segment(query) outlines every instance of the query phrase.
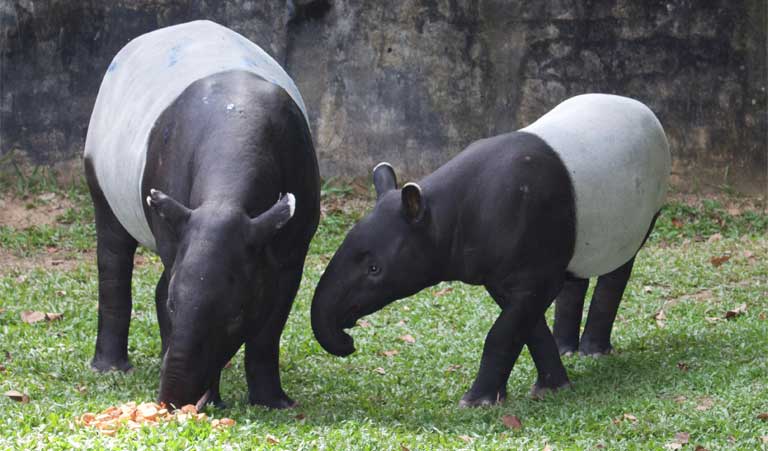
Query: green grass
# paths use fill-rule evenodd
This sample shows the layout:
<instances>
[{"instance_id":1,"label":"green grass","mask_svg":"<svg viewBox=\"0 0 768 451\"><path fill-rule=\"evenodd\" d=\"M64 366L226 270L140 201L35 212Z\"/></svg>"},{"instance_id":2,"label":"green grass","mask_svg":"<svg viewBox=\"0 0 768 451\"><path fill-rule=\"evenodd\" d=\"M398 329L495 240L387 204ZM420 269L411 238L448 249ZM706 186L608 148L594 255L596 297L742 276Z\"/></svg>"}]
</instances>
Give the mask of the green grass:
<instances>
[{"instance_id":1,"label":"green grass","mask_svg":"<svg viewBox=\"0 0 768 451\"><path fill-rule=\"evenodd\" d=\"M228 430L211 430L209 424L172 424L109 436L76 425L78 415L124 402L154 400L158 385L160 345L154 310L153 292L160 268L157 258L145 252L148 263L137 268L134 277L134 312L128 350L136 371L126 374L95 374L88 369L96 333L96 268L90 259L66 271L42 267L21 271L0 270L0 358L0 391L14 389L27 393L32 400L26 405L0 397L0 449L316 449L339 450L530 449L574 450L579 449L663 450L680 431L691 435L683 449L767 449L759 437L768 435L768 423L755 417L768 409L768 247L766 214L752 211L731 215L719 201L708 201L696 207L672 201L639 257L614 330L615 355L599 359L571 357L564 360L575 387L537 402L526 396L536 374L531 359L525 350L509 379L509 398L503 406L461 410L456 404L475 376L484 338L499 310L481 288L456 283L430 288L366 318L371 327L353 329L358 352L342 360L324 352L312 336L308 318L311 297L322 270L350 226L364 213L360 207L350 210L349 191L326 189L322 201L331 207L323 219L306 264L305 276L282 340L282 375L284 387L301 405L293 411L274 411L248 406L242 352L224 372L222 387L229 410L209 409L209 415L233 417L238 423ZM0 228L0 248L20 257L41 258L49 246L76 252L95 247L91 208L81 187L73 190L73 209L53 225L30 229ZM64 313L60 321L24 324L18 316L24 309ZM504 414L518 415L524 425L521 430L506 429L501 419ZM744 303L747 312L730 320L709 321ZM712 266L710 257L731 255L721 267ZM652 316L662 308L666 314L663 328ZM398 337L410 333L417 341L408 345ZM438 297L434 293L448 286L454 289ZM721 240L706 241L714 232L723 235ZM384 357L385 350L399 350L396 356ZM280 440L269 444L267 434ZM710 408L696 410L710 401Z\"/></svg>"}]
</instances>

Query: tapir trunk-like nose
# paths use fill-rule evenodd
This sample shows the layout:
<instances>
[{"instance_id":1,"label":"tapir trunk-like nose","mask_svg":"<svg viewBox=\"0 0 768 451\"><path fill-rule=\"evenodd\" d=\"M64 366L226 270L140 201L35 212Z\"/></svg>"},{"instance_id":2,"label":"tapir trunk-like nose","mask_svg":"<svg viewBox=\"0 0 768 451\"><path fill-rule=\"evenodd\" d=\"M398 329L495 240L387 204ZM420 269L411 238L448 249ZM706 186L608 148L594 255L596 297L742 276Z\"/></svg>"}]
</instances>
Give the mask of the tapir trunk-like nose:
<instances>
[{"instance_id":1,"label":"tapir trunk-like nose","mask_svg":"<svg viewBox=\"0 0 768 451\"><path fill-rule=\"evenodd\" d=\"M337 356L347 356L355 351L353 338L343 331L342 321L346 319L343 316L345 312L346 297L343 289L333 276L332 261L328 268L321 278L314 295L311 308L311 321L314 334L317 340L326 351Z\"/></svg>"}]
</instances>

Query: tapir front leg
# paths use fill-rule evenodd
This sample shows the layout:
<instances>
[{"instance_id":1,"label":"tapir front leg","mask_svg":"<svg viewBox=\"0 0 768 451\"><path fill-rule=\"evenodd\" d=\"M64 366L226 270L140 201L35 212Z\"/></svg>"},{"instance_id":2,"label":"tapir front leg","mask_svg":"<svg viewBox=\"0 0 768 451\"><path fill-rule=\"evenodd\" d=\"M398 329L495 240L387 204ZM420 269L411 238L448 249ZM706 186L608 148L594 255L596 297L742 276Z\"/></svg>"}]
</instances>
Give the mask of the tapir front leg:
<instances>
[{"instance_id":1,"label":"tapir front leg","mask_svg":"<svg viewBox=\"0 0 768 451\"><path fill-rule=\"evenodd\" d=\"M118 221L109 206L96 180L90 162L86 159L85 166L86 177L95 209L95 218L97 237L98 299L98 330L94 356L90 366L97 371L121 370L126 372L132 368L127 356L127 346L132 307L131 290L133 259L137 243Z\"/></svg>"},{"instance_id":2,"label":"tapir front leg","mask_svg":"<svg viewBox=\"0 0 768 451\"><path fill-rule=\"evenodd\" d=\"M280 409L293 407L297 404L284 392L281 386L279 370L279 346L280 338L301 280L304 260L298 267L278 270L277 290L268 292L270 296L274 294L274 307L263 328L246 337L246 350L245 361L250 403Z\"/></svg>"},{"instance_id":3,"label":"tapir front leg","mask_svg":"<svg viewBox=\"0 0 768 451\"><path fill-rule=\"evenodd\" d=\"M164 270L156 286L155 295L156 310L161 338L161 358L164 358L168 345L168 341L171 330L171 324L167 305L168 297L168 280L167 271Z\"/></svg>"},{"instance_id":4,"label":"tapir front leg","mask_svg":"<svg viewBox=\"0 0 768 451\"><path fill-rule=\"evenodd\" d=\"M554 337L561 355L574 353L578 351L579 341L579 335L583 312L584 298L589 285L589 279L576 278L565 281L564 286L561 292L557 297L555 305Z\"/></svg>"},{"instance_id":5,"label":"tapir front leg","mask_svg":"<svg viewBox=\"0 0 768 451\"><path fill-rule=\"evenodd\" d=\"M499 287L489 286L489 291L497 302L502 307L502 311L487 335L477 376L472 386L464 395L459 404L463 407L489 405L501 402L506 399L506 384L512 369L524 345L528 342L537 323L551 303L563 282L558 280L555 284L542 282L526 287L517 286L509 287L502 283Z\"/></svg>"}]
</instances>

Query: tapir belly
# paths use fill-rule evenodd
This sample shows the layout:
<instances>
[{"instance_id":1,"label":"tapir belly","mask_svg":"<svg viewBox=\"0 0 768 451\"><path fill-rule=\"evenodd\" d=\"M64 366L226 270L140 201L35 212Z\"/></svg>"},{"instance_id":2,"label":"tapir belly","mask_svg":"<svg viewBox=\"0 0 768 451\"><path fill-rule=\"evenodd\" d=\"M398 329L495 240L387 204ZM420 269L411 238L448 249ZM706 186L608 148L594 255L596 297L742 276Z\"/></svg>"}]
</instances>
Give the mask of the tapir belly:
<instances>
[{"instance_id":1,"label":"tapir belly","mask_svg":"<svg viewBox=\"0 0 768 451\"><path fill-rule=\"evenodd\" d=\"M305 106L296 86L279 64L260 48L238 33L209 21L195 21L150 32L131 41L115 56L102 81L91 118L86 140L84 156L90 160L100 187L111 209L123 227L142 245L155 251L156 243L144 212L141 188L146 162L148 140L153 127L162 113L194 82L214 74L235 70L252 72L284 89L290 96L307 118ZM197 124L183 124L193 128Z\"/></svg>"},{"instance_id":2,"label":"tapir belly","mask_svg":"<svg viewBox=\"0 0 768 451\"><path fill-rule=\"evenodd\" d=\"M568 99L529 126L521 130L539 136L560 156L571 178L575 199L576 223L576 239L573 256L567 270L579 277L593 277L611 272L630 260L640 248L654 216L664 204L670 167L670 156L663 128L652 112L645 105L632 99L613 95L587 94Z\"/></svg>"}]
</instances>

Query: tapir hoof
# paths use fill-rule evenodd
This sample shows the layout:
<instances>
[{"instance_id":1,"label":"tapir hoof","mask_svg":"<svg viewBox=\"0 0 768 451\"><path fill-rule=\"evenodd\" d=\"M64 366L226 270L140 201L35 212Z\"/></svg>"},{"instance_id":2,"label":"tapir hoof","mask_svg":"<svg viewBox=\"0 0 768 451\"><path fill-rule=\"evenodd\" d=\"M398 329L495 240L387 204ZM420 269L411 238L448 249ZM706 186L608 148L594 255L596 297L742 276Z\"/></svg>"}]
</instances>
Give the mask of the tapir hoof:
<instances>
[{"instance_id":1,"label":"tapir hoof","mask_svg":"<svg viewBox=\"0 0 768 451\"><path fill-rule=\"evenodd\" d=\"M468 393L463 396L458 405L462 408L492 406L502 404L506 399L506 391L501 391L493 394L481 395L478 396Z\"/></svg>"},{"instance_id":2,"label":"tapir hoof","mask_svg":"<svg viewBox=\"0 0 768 451\"><path fill-rule=\"evenodd\" d=\"M129 372L133 370L133 367L127 359L116 360L112 361L113 360L95 358L91 361L90 366L92 370L101 373L113 371Z\"/></svg>"},{"instance_id":3,"label":"tapir hoof","mask_svg":"<svg viewBox=\"0 0 768 451\"><path fill-rule=\"evenodd\" d=\"M267 407L273 409L290 409L298 406L298 403L287 396L283 394L283 396L272 398L267 399L263 398L257 398L249 397L249 403L252 405L259 405Z\"/></svg>"},{"instance_id":4,"label":"tapir hoof","mask_svg":"<svg viewBox=\"0 0 768 451\"><path fill-rule=\"evenodd\" d=\"M579 354L583 356L599 357L611 354L613 352L613 348L610 342L600 343L601 342L586 340L582 339L582 340L579 346Z\"/></svg>"},{"instance_id":5,"label":"tapir hoof","mask_svg":"<svg viewBox=\"0 0 768 451\"><path fill-rule=\"evenodd\" d=\"M557 386L541 386L537 381L531 388L529 395L532 399L539 400L543 399L550 394L552 394L560 390L568 388L572 388L572 384L570 382L566 382L561 385Z\"/></svg>"}]
</instances>

